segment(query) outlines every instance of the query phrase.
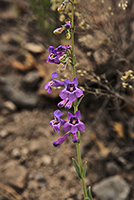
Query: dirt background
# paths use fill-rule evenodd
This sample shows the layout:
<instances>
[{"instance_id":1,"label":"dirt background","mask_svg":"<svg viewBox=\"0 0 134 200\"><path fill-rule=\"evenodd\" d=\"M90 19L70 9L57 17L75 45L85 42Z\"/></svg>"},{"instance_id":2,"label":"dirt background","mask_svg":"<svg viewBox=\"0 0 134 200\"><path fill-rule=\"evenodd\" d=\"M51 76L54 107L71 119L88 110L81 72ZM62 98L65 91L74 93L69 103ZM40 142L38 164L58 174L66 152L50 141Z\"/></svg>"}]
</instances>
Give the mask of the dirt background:
<instances>
[{"instance_id":1,"label":"dirt background","mask_svg":"<svg viewBox=\"0 0 134 200\"><path fill-rule=\"evenodd\" d=\"M72 158L76 159L76 147L73 143L71 137L68 137L64 143L56 148L51 144L60 137L54 133L49 123L53 118L53 112L58 108L56 106L60 99L58 96L59 90L54 90L52 94L48 95L44 89L45 83L51 79L51 73L56 70L56 66L45 62L48 54L48 50L49 45L58 45L62 42L65 43L64 39L59 39L59 37L53 36L49 29L44 33L37 22L38 17L32 10L31 4L27 1L11 0L0 0L0 200L42 200L46 199L71 200L79 200L83 199L83 195L81 187L81 183L76 174L72 162ZM87 167L86 182L87 186L92 185L93 200L111 200L114 198L102 197L96 189L96 184L115 177L121 177L121 182L125 181L125 188L129 188L123 197L119 198L115 190L116 199L120 200L134 200L134 90L128 85L134 86L134 82L129 76L125 82L127 85L125 89L122 85L121 76L125 74L125 71L134 70L134 4L132 0L128 2L128 8L124 11L118 7L118 1L108 1L104 3L101 1L85 1L80 4L76 5L75 22L76 25L75 50L77 62L77 75L79 80L79 84L85 89L85 96L80 107L82 118L86 126L86 131L82 133L81 150L83 162L87 161ZM67 77L72 77L69 69L60 75L60 79ZM51 16L54 20L52 21L58 21L57 13L51 10ZM64 113L64 119L66 119L67 110L61 109ZM104 186L103 194L107 193Z\"/></svg>"}]
</instances>

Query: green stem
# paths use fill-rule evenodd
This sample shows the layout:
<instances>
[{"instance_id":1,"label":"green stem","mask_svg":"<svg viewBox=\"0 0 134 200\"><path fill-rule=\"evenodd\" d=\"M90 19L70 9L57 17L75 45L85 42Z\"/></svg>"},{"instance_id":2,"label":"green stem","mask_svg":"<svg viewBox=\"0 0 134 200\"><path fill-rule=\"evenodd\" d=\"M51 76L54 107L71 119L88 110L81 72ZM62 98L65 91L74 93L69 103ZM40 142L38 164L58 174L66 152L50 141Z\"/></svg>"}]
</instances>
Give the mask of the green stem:
<instances>
[{"instance_id":1,"label":"green stem","mask_svg":"<svg viewBox=\"0 0 134 200\"><path fill-rule=\"evenodd\" d=\"M84 200L87 196L87 191L86 187L85 180L83 177L83 173L82 162L81 158L80 145L80 133L78 130L77 136L78 134L79 141L76 145L77 149L78 162L80 170L82 184L84 196ZM72 27L71 30L71 34L72 50L72 56L73 72L73 78L77 77L76 76L75 69L75 63L74 48L74 0L72 0L72 16L71 23ZM74 114L77 110L78 112L78 107L77 102L78 100L76 99L74 103Z\"/></svg>"},{"instance_id":2,"label":"green stem","mask_svg":"<svg viewBox=\"0 0 134 200\"><path fill-rule=\"evenodd\" d=\"M72 50L72 56L73 70L73 77L75 78L76 77L75 70L75 65L74 52L74 0L72 0L72 13L71 26L72 26L71 31L71 36Z\"/></svg>"},{"instance_id":3,"label":"green stem","mask_svg":"<svg viewBox=\"0 0 134 200\"><path fill-rule=\"evenodd\" d=\"M83 177L83 172L82 165L81 156L80 147L80 143L77 143L76 145L77 149L77 153L79 166L81 175L82 179L81 177L82 184L84 195L84 200L87 196L87 191L86 187L85 180Z\"/></svg>"}]
</instances>

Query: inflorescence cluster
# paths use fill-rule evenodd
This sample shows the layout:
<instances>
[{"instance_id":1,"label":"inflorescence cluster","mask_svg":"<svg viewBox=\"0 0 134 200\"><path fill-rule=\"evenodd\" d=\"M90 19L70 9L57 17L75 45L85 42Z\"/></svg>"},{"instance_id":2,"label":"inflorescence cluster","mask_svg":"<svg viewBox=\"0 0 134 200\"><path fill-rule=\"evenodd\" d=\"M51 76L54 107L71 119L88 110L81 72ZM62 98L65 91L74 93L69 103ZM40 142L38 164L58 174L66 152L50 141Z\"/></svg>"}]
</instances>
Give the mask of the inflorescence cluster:
<instances>
[{"instance_id":1,"label":"inflorescence cluster","mask_svg":"<svg viewBox=\"0 0 134 200\"><path fill-rule=\"evenodd\" d=\"M83 90L77 87L78 85L78 80L75 76L71 82L68 78L63 81L58 80L57 78L59 74L57 72L53 72L52 75L52 80L46 83L44 87L50 95L52 91L52 87L62 87L64 88L60 91L59 95L61 99L57 106L60 108L65 107L65 109L70 109L73 105L74 104L78 105L81 99L77 99L81 97L82 99L83 94ZM53 143L54 146L57 146L63 143L67 136L71 134L74 135L71 137L73 137L72 141L75 143L79 141L79 139L77 135L77 131L82 132L85 130L85 126L83 122L80 121L81 117L80 111L77 109L74 114L74 115L69 112L68 113L68 122L60 118L63 114L58 108L54 113L54 118L50 123L55 133L56 130L59 134L61 126L66 133L63 136ZM60 71L66 70L67 65L72 63L72 46L66 45L68 46L64 46L60 45L58 47L54 48L53 46L49 46L49 53L50 53L47 58L46 62L54 63L58 65L62 64ZM72 26L70 21L66 21L66 24L62 25L61 27L54 30L53 33L57 35L62 33L64 30L66 33L66 39L70 39L71 37L71 30ZM71 0L64 0L60 6L58 7L58 11L64 10L67 5L70 1Z\"/></svg>"}]
</instances>

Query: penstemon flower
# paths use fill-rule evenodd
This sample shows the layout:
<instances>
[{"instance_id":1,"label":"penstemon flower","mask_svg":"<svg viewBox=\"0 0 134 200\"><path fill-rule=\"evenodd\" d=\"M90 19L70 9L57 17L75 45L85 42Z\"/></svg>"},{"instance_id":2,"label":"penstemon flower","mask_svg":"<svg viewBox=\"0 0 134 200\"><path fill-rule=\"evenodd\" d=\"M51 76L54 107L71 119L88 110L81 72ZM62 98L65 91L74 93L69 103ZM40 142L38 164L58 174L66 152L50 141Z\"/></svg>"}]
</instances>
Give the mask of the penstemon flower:
<instances>
[{"instance_id":1,"label":"penstemon flower","mask_svg":"<svg viewBox=\"0 0 134 200\"><path fill-rule=\"evenodd\" d=\"M78 79L75 77L72 82L67 79L65 79L64 83L65 87L60 93L59 95L63 100L68 98L69 101L75 101L77 97L78 98L80 97L84 94L83 93L82 89L77 88L78 83Z\"/></svg>"},{"instance_id":2,"label":"penstemon flower","mask_svg":"<svg viewBox=\"0 0 134 200\"><path fill-rule=\"evenodd\" d=\"M56 148L59 144L60 146L65 140L69 134L69 132L67 133L63 136L57 140L53 142L53 144Z\"/></svg>"},{"instance_id":3,"label":"penstemon flower","mask_svg":"<svg viewBox=\"0 0 134 200\"><path fill-rule=\"evenodd\" d=\"M64 83L61 81L54 79L54 78L58 77L59 74L57 72L53 72L55 73L52 73L52 80L46 83L44 87L44 89L47 89L47 92L50 94L52 92L52 88L50 87L55 87L64 86Z\"/></svg>"},{"instance_id":4,"label":"penstemon flower","mask_svg":"<svg viewBox=\"0 0 134 200\"><path fill-rule=\"evenodd\" d=\"M64 125L66 121L60 118L63 114L63 112L62 114L60 110L56 110L54 113L54 120L52 120L51 119L50 124L53 128L54 132L57 131L59 134L60 132L60 127Z\"/></svg>"},{"instance_id":5,"label":"penstemon flower","mask_svg":"<svg viewBox=\"0 0 134 200\"><path fill-rule=\"evenodd\" d=\"M70 46L63 46L61 45L56 48L52 47L54 46L49 46L49 50L48 48L50 54L48 56L46 62L55 63L56 64L60 64L60 57L62 57L66 52L68 48L69 50Z\"/></svg>"},{"instance_id":6,"label":"penstemon flower","mask_svg":"<svg viewBox=\"0 0 134 200\"><path fill-rule=\"evenodd\" d=\"M78 131L83 132L85 130L85 126L83 122L80 121L81 115L79 110L77 111L76 112L73 116L69 111L68 114L68 120L70 120L66 122L63 126L63 130L65 131L69 131L74 134L78 133L76 132Z\"/></svg>"}]
</instances>

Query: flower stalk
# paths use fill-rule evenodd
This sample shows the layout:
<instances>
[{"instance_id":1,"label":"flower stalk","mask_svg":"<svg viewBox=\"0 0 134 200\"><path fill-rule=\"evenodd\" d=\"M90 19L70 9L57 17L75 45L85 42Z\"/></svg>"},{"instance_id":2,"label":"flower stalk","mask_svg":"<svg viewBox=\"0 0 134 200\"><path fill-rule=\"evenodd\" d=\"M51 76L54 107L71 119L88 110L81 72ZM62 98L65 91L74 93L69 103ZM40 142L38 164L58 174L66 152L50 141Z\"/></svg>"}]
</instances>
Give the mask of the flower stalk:
<instances>
[{"instance_id":1,"label":"flower stalk","mask_svg":"<svg viewBox=\"0 0 134 200\"><path fill-rule=\"evenodd\" d=\"M59 95L61 99L61 100L58 104L58 108L65 107L65 109L69 109L73 106L74 111L74 115L69 112L68 113L68 122L60 118L63 114L60 110L56 110L54 113L54 119L50 121L50 125L52 126L54 132L56 132L60 133L61 127L63 128L63 129L66 133L61 137L52 143L56 147L60 145L65 141L68 136L72 135L72 139L73 143L76 143L76 146L78 162L78 165L74 158L73 163L76 170L77 176L81 179L84 196L84 200L92 200L91 192L90 191L90 186L87 190L85 181L86 167L86 163L87 165L86 161L83 168L82 164L81 153L80 149L81 137L81 132L85 131L85 126L83 122L80 121L81 117L81 114L78 108L84 96L83 91L83 90L77 87L78 85L78 80L76 76L76 71L75 67L76 63L76 60L74 52L74 31L75 33L74 24L74 0L64 0L60 6L59 5L58 11L63 10L65 9L67 4L71 2L72 8L72 13L71 20L66 22L66 24L59 28L55 29L53 33L57 35L62 33L64 30L66 34L66 39L70 39L71 36L71 46L63 46L61 45L56 48L52 46L49 47L49 53L50 53L47 58L46 62L54 63L58 65L62 63L61 71L66 69L69 63L72 65L73 80L71 82L69 79L65 79L63 83L62 81L55 79L60 75L56 72L52 73L52 80L47 83L44 87L50 95L52 91L52 87L65 87L60 91Z\"/></svg>"},{"instance_id":2,"label":"flower stalk","mask_svg":"<svg viewBox=\"0 0 134 200\"><path fill-rule=\"evenodd\" d=\"M76 144L77 151L78 163L80 171L82 185L84 196L84 200L87 196L87 191L85 181L85 177L83 177L82 159L81 158L80 143L81 139L80 137L80 133L78 130L77 135L78 139L79 137L79 142L77 143ZM74 0L72 0L72 15L71 24L72 26L71 31L71 35L72 51L72 63L73 71L73 75L74 79L76 77L76 73L75 64L76 64L74 52ZM73 106L74 108L74 112L75 114L78 110L78 100L76 99Z\"/></svg>"}]
</instances>

